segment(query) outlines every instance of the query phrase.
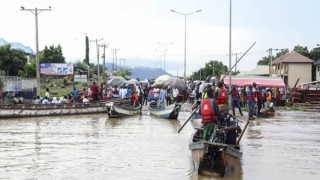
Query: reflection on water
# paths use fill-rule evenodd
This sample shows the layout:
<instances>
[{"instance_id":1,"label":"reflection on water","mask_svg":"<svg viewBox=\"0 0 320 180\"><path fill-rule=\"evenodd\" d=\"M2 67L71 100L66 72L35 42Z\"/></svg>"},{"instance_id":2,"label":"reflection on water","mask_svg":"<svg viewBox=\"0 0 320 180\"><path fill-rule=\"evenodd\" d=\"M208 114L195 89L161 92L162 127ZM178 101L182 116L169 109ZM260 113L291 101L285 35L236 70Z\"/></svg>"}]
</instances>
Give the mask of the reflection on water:
<instances>
[{"instance_id":1,"label":"reflection on water","mask_svg":"<svg viewBox=\"0 0 320 180\"><path fill-rule=\"evenodd\" d=\"M191 124L187 124L179 134L177 132L182 125L189 116L191 112L182 112L179 116L179 120L166 120L151 116L146 110L140 115L125 119L110 119L104 114L77 116L34 118L0 120L0 179L142 179L197 179L201 180L210 179L243 179L247 180L266 179L317 179L320 175L319 147L320 143L320 122L319 118L320 113L280 112L273 119L258 119L250 123L242 141L243 152L242 163L242 172L235 174L229 174L223 178L215 178L199 176L194 170L191 154L188 148L189 138L193 130Z\"/></svg>"}]
</instances>

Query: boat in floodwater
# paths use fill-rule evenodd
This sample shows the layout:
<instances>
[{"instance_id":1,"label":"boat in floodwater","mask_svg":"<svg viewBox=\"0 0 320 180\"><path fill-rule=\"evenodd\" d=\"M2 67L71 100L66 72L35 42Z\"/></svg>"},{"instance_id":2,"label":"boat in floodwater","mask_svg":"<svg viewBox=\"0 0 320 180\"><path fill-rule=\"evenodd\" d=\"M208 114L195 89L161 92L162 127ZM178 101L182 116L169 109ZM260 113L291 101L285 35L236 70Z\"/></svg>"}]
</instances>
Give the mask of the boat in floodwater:
<instances>
[{"instance_id":1,"label":"boat in floodwater","mask_svg":"<svg viewBox=\"0 0 320 180\"><path fill-rule=\"evenodd\" d=\"M154 101L149 104L149 108L150 114L154 115L154 116L166 119L177 119L180 111L181 109L181 104L179 103L172 104L168 106L164 106L160 105L157 101Z\"/></svg>"},{"instance_id":2,"label":"boat in floodwater","mask_svg":"<svg viewBox=\"0 0 320 180\"><path fill-rule=\"evenodd\" d=\"M207 176L223 176L227 173L232 173L232 171L241 171L241 164L242 150L237 139L241 131L241 130L236 119L232 119L231 123L226 126L222 126L214 124L211 124L214 126L214 130L212 134L208 138L204 137L204 127L196 128L189 141L189 148L191 151L195 169L199 174Z\"/></svg>"},{"instance_id":3,"label":"boat in floodwater","mask_svg":"<svg viewBox=\"0 0 320 180\"><path fill-rule=\"evenodd\" d=\"M19 118L30 117L51 116L72 115L89 114L102 113L106 113L107 111L105 104L105 102L93 102L91 103L76 103L54 104L16 104L4 105L0 105L0 118Z\"/></svg>"}]
</instances>

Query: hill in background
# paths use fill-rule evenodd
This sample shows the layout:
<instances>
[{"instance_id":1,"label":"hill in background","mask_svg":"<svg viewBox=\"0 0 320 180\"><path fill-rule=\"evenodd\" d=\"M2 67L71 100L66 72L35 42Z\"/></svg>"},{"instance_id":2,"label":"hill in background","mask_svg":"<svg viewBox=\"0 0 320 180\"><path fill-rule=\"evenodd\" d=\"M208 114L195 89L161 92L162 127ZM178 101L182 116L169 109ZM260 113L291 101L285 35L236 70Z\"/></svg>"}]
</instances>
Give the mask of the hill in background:
<instances>
[{"instance_id":1,"label":"hill in background","mask_svg":"<svg viewBox=\"0 0 320 180\"><path fill-rule=\"evenodd\" d=\"M142 67L129 67L129 69L132 73L132 78L147 79L154 79L162 75L166 75L173 76L162 69L158 68ZM113 69L112 68L112 63L106 63L106 66L107 70Z\"/></svg>"}]
</instances>

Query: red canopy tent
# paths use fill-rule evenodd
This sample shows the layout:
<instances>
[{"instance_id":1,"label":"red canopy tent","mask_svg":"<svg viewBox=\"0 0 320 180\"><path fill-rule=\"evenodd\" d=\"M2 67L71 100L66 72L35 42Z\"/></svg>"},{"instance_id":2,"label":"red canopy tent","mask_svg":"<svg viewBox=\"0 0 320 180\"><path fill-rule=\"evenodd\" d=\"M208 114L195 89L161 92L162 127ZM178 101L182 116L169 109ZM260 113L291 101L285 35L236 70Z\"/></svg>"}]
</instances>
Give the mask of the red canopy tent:
<instances>
[{"instance_id":1,"label":"red canopy tent","mask_svg":"<svg viewBox=\"0 0 320 180\"><path fill-rule=\"evenodd\" d=\"M231 83L232 85L241 86L247 86L252 85L253 82L255 82L258 86L263 87L273 87L282 88L286 87L283 80L279 77L272 77L254 76L232 76L231 79ZM229 85L229 77L227 77L224 79L224 83L227 85Z\"/></svg>"}]
</instances>

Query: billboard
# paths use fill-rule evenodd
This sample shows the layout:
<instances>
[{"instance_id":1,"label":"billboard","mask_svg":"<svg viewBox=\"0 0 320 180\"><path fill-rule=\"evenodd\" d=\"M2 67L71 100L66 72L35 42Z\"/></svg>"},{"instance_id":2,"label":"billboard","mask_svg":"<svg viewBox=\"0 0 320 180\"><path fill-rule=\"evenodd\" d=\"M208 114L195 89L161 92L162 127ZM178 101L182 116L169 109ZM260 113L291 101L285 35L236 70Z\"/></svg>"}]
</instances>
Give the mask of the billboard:
<instances>
[{"instance_id":1,"label":"billboard","mask_svg":"<svg viewBox=\"0 0 320 180\"><path fill-rule=\"evenodd\" d=\"M59 63L41 63L40 66L40 74L43 75L58 75L64 76L73 75L74 71L74 69L73 64Z\"/></svg>"},{"instance_id":2,"label":"billboard","mask_svg":"<svg viewBox=\"0 0 320 180\"><path fill-rule=\"evenodd\" d=\"M87 75L74 75L74 82L87 82Z\"/></svg>"}]
</instances>

